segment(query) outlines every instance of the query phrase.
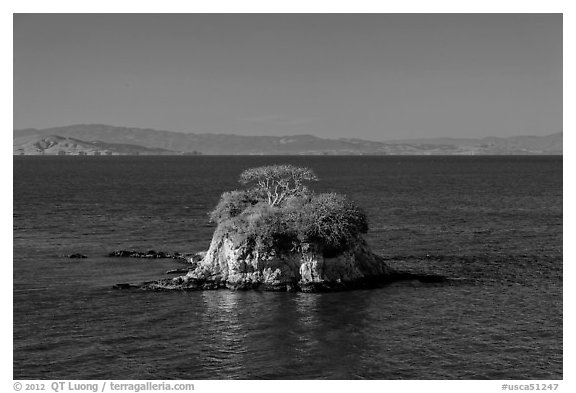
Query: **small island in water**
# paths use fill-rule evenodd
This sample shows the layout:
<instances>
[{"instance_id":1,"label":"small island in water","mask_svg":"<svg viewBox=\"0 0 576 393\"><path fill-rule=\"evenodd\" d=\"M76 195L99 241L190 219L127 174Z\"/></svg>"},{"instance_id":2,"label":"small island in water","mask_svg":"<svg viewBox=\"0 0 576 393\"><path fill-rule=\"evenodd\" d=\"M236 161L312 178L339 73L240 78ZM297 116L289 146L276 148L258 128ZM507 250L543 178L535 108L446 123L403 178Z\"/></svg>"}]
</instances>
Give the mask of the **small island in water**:
<instances>
[{"instance_id":1,"label":"small island in water","mask_svg":"<svg viewBox=\"0 0 576 393\"><path fill-rule=\"evenodd\" d=\"M248 169L240 175L240 182L247 188L223 193L218 204L210 214L210 219L217 225L209 248L198 261L190 261L196 264L186 275L138 284L119 284L114 287L121 289L136 288L149 290L251 289L274 291L291 291L314 292L373 287L393 281L409 279L430 282L444 281L442 276L421 276L396 271L387 265L383 258L373 253L362 235L368 232L368 222L365 213L345 196L334 193L315 193L305 185L319 180L311 169L287 165L273 165Z\"/></svg>"}]
</instances>

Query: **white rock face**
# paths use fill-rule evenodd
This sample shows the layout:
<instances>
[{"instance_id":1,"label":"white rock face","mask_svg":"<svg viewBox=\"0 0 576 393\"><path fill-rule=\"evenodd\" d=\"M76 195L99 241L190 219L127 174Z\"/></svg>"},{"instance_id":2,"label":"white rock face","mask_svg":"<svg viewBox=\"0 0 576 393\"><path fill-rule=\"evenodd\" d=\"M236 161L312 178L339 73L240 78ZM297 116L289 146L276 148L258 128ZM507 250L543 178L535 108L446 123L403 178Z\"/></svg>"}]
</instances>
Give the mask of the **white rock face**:
<instances>
[{"instance_id":1,"label":"white rock face","mask_svg":"<svg viewBox=\"0 0 576 393\"><path fill-rule=\"evenodd\" d=\"M374 254L361 236L342 254L333 258L324 257L321 247L316 244L308 243L303 245L301 250L288 253L278 253L275 249L259 250L244 241L237 244L227 235L216 231L208 251L195 270L188 273L185 279L208 283L212 286L242 289L289 290L311 291L348 288L366 285L375 280L384 279L393 272L380 257Z\"/></svg>"}]
</instances>

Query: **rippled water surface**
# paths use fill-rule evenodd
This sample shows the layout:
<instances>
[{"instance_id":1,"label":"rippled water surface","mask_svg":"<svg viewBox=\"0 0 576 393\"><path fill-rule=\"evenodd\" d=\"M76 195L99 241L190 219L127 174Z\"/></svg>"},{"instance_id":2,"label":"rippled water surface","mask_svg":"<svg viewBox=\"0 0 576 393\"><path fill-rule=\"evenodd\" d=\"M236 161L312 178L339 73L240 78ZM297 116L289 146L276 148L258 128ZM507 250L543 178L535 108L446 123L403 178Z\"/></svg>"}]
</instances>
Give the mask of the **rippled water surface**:
<instances>
[{"instance_id":1,"label":"rippled water surface","mask_svg":"<svg viewBox=\"0 0 576 393\"><path fill-rule=\"evenodd\" d=\"M191 379L268 378L291 379L562 379L562 157L14 157L14 379ZM247 167L283 162L312 167L321 179L314 190L343 192L364 208L370 219L369 243L397 269L421 272L434 272L463 279L460 285L427 285L400 282L380 289L320 294L215 291L155 293L111 290L114 283L142 281L165 277L165 271L180 266L172 261L105 258L113 249L192 251L207 249L213 229L206 216L223 191L238 188L237 177ZM61 256L78 252L89 256L85 259L68 259Z\"/></svg>"}]
</instances>

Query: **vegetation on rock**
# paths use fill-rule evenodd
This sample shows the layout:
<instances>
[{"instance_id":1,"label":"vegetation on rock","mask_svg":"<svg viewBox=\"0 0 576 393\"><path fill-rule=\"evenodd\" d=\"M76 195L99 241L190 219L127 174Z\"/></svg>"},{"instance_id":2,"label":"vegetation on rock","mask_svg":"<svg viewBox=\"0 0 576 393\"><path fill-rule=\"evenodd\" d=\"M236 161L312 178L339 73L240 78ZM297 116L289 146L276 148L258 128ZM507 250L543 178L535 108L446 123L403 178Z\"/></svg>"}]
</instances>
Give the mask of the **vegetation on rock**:
<instances>
[{"instance_id":1,"label":"vegetation on rock","mask_svg":"<svg viewBox=\"0 0 576 393\"><path fill-rule=\"evenodd\" d=\"M336 256L347 250L360 234L368 231L367 217L362 210L344 196L334 193L325 193L315 194L302 183L319 180L311 169L285 165L275 165L248 169L241 174L239 182L253 186L247 189L223 193L218 204L210 215L211 220L219 225L217 230L232 237L237 241L246 241L252 244L255 249L271 249L277 252L291 252L300 251L305 244L313 243L322 247L325 256Z\"/></svg>"}]
</instances>

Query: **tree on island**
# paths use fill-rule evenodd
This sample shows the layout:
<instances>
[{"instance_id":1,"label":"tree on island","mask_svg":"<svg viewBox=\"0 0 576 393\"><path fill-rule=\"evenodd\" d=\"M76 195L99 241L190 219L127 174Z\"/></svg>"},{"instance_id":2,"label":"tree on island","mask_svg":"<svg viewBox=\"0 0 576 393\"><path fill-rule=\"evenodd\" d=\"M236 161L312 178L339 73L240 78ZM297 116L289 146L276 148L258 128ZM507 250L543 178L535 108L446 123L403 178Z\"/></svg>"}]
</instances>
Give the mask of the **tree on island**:
<instances>
[{"instance_id":1,"label":"tree on island","mask_svg":"<svg viewBox=\"0 0 576 393\"><path fill-rule=\"evenodd\" d=\"M268 204L272 206L280 205L288 196L294 196L303 195L307 192L307 188L303 184L304 181L318 181L317 177L313 171L307 168L297 167L290 165L274 165L254 168L245 170L240 176L240 183L245 184L255 184L254 191L261 192L267 196Z\"/></svg>"}]
</instances>

